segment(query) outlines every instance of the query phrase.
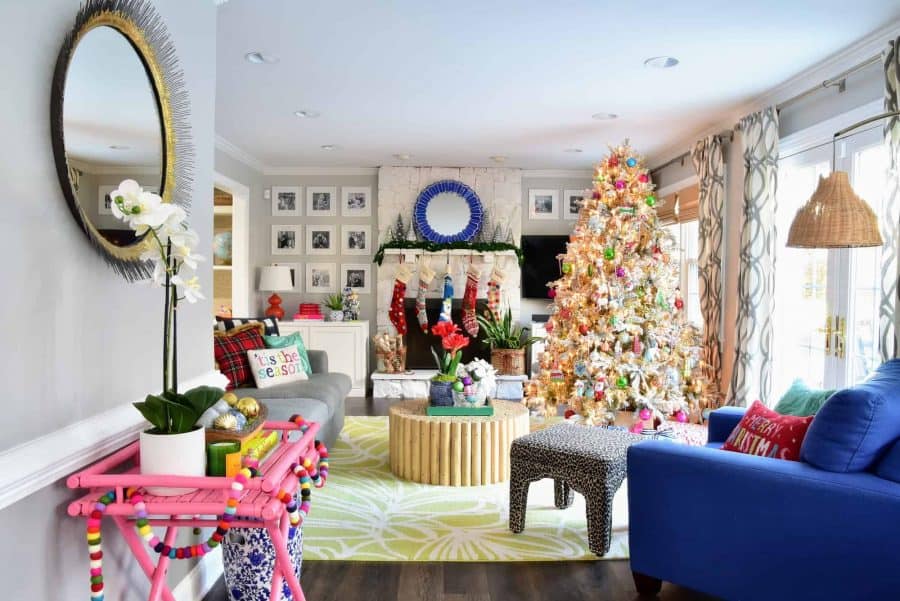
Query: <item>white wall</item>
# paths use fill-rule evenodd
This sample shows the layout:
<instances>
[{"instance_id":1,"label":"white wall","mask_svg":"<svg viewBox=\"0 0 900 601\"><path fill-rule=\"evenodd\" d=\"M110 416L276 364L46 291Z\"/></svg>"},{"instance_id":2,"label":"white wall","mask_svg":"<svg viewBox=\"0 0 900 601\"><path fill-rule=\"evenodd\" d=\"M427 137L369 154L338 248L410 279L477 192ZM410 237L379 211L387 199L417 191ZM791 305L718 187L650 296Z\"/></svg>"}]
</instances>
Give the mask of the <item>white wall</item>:
<instances>
[{"instance_id":1,"label":"white wall","mask_svg":"<svg viewBox=\"0 0 900 601\"><path fill-rule=\"evenodd\" d=\"M0 300L6 346L0 370L4 388L3 418L0 422L0 451L138 398L161 387L161 292L123 280L104 264L73 220L59 188L51 146L49 113L51 82L59 49L80 4L71 0L44 0L40 2L0 2L0 21L6 25L0 44L0 64L4 92L0 97L4 144L0 144L0 194L5 209L0 224L4 290ZM65 516L65 506L76 494L57 482L0 512L0 529L6 541L0 559L5 598L37 600L89 598L84 522ZM192 103L192 131L195 142L193 221L204 247L210 247L212 227L212 153L215 80L215 9L212 2L169 0L155 0L154 4L169 28L188 84ZM211 368L210 302L184 308L180 320L180 376L186 380ZM145 578L135 576L134 563L110 528L104 530L109 600L146 599ZM200 272L204 288L211 290L211 270L208 266ZM172 583L185 573L187 565L173 566ZM96 82L113 88L116 82Z\"/></svg>"}]
</instances>

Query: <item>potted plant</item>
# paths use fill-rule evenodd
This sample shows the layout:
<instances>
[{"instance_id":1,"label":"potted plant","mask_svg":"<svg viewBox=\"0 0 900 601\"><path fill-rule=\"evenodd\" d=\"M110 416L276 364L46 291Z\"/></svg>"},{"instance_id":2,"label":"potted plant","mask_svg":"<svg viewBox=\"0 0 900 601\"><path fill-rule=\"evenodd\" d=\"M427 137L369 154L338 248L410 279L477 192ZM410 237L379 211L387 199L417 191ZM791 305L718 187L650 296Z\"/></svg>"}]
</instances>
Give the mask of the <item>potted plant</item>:
<instances>
[{"instance_id":1,"label":"potted plant","mask_svg":"<svg viewBox=\"0 0 900 601\"><path fill-rule=\"evenodd\" d=\"M327 296L323 302L323 304L328 310L328 321L343 321L344 311L343 297L340 293L336 293Z\"/></svg>"},{"instance_id":2,"label":"potted plant","mask_svg":"<svg viewBox=\"0 0 900 601\"><path fill-rule=\"evenodd\" d=\"M164 288L164 301L162 391L134 405L153 426L140 434L140 473L191 476L205 476L205 433L203 428L196 425L199 416L223 396L224 390L208 387L200 387L183 392L178 391L177 364L177 306L182 299L192 304L203 297L197 276L186 273L186 269L194 270L204 258L193 252L199 240L197 233L187 226L185 211L176 205L162 202L161 196L144 190L135 180L124 180L111 194L113 215L128 224L137 236L148 240L147 250L140 257L152 265L152 282ZM183 494L191 489L158 489L149 491L154 494Z\"/></svg>"},{"instance_id":3,"label":"potted plant","mask_svg":"<svg viewBox=\"0 0 900 601\"><path fill-rule=\"evenodd\" d=\"M453 406L454 402L453 397L454 387L463 390L463 386L457 377L457 371L462 355L461 350L469 344L469 338L459 332L459 328L452 321L440 321L431 329L431 333L441 337L441 342L444 353L440 355L432 347L432 352L438 368L438 374L432 377L429 392L430 403L435 406Z\"/></svg>"},{"instance_id":4,"label":"potted plant","mask_svg":"<svg viewBox=\"0 0 900 601\"><path fill-rule=\"evenodd\" d=\"M496 319L493 313L486 311L484 315L478 315L477 320L484 333L483 342L491 348L491 363L497 370L499 375L523 375L525 371L525 349L541 339L540 337L528 337L529 328L519 326L513 322L509 307L502 318Z\"/></svg>"}]
</instances>

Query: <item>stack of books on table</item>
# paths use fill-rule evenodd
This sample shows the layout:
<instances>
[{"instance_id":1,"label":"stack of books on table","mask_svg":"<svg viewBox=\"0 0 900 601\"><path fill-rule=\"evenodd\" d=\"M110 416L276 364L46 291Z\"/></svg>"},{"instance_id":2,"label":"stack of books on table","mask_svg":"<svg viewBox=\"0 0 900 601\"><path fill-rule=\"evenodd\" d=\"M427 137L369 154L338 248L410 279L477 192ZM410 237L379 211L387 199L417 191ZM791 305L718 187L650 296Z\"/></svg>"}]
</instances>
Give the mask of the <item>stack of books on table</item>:
<instances>
[{"instance_id":1,"label":"stack of books on table","mask_svg":"<svg viewBox=\"0 0 900 601\"><path fill-rule=\"evenodd\" d=\"M296 320L324 320L324 316L321 312L319 303L300 303L297 313L294 314L293 319Z\"/></svg>"}]
</instances>

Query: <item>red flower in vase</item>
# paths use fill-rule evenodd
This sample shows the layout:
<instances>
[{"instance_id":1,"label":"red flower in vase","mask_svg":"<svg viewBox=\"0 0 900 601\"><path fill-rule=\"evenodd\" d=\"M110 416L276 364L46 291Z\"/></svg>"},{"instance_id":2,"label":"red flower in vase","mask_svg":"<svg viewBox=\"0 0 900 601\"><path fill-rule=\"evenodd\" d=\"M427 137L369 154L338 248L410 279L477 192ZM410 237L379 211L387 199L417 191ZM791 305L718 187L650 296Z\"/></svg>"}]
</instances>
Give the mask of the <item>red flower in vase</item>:
<instances>
[{"instance_id":1,"label":"red flower in vase","mask_svg":"<svg viewBox=\"0 0 900 601\"><path fill-rule=\"evenodd\" d=\"M469 344L470 340L467 336L454 332L442 337L442 344L443 348L452 354L454 354Z\"/></svg>"},{"instance_id":2,"label":"red flower in vase","mask_svg":"<svg viewBox=\"0 0 900 601\"><path fill-rule=\"evenodd\" d=\"M431 328L431 334L443 337L459 332L459 327L451 321L440 321Z\"/></svg>"}]
</instances>

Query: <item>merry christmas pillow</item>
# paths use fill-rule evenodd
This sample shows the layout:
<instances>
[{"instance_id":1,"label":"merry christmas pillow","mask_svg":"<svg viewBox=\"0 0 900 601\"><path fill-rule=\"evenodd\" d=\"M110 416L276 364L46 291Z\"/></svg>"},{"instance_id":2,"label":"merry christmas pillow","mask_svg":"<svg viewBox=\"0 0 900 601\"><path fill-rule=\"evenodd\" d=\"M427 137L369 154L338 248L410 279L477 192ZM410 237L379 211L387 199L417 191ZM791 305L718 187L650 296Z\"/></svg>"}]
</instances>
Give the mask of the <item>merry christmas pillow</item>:
<instances>
[{"instance_id":1,"label":"merry christmas pillow","mask_svg":"<svg viewBox=\"0 0 900 601\"><path fill-rule=\"evenodd\" d=\"M308 379L297 344L278 349L260 349L247 351L247 356L254 379L258 388L262 389L285 383Z\"/></svg>"},{"instance_id":2,"label":"merry christmas pillow","mask_svg":"<svg viewBox=\"0 0 900 601\"><path fill-rule=\"evenodd\" d=\"M801 445L814 416L800 417L780 414L768 408L757 400L748 410L723 445L721 449L748 454L796 461L799 460Z\"/></svg>"}]
</instances>

